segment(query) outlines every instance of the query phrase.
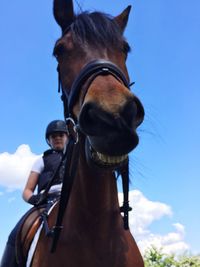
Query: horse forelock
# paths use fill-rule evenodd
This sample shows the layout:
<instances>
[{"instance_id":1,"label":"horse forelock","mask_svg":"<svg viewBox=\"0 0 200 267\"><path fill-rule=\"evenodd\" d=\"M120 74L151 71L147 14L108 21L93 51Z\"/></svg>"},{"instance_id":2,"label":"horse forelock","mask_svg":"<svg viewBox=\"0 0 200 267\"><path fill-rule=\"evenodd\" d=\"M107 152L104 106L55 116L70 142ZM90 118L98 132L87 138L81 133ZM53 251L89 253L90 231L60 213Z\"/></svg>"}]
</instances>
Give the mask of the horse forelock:
<instances>
[{"instance_id":1,"label":"horse forelock","mask_svg":"<svg viewBox=\"0 0 200 267\"><path fill-rule=\"evenodd\" d=\"M101 12L92 12L90 13L86 11L76 16L75 20L71 26L71 31L73 36L74 42L84 44L82 43L86 43L91 46L98 47L104 47L111 48L113 47L121 49L125 46L123 45L126 44L126 48L128 48L126 52L130 52L130 48L122 34L120 28L113 18L109 15Z\"/></svg>"}]
</instances>

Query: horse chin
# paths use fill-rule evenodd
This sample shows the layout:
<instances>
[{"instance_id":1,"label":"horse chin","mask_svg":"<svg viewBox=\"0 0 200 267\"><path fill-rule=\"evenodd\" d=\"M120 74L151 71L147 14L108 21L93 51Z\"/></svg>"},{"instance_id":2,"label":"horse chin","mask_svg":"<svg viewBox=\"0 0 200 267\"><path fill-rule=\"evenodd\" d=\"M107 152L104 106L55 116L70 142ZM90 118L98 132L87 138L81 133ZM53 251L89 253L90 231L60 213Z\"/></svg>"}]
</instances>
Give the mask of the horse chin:
<instances>
[{"instance_id":1,"label":"horse chin","mask_svg":"<svg viewBox=\"0 0 200 267\"><path fill-rule=\"evenodd\" d=\"M128 154L126 154L118 156L112 156L104 154L101 153L95 150L94 149L90 143L88 138L86 138L85 146L86 156L87 161L90 165L92 163L100 167L104 168L113 169L113 170L117 169L122 166L126 164L128 160Z\"/></svg>"}]
</instances>

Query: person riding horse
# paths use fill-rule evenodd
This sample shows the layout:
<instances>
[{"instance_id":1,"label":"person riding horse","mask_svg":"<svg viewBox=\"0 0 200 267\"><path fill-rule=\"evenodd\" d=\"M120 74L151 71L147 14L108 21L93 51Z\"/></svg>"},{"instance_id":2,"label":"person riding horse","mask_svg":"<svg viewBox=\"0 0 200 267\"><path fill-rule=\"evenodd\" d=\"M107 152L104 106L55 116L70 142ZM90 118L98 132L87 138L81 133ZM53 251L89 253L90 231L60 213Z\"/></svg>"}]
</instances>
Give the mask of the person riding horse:
<instances>
[{"instance_id":1,"label":"person riding horse","mask_svg":"<svg viewBox=\"0 0 200 267\"><path fill-rule=\"evenodd\" d=\"M47 143L51 148L43 153L43 155L37 159L33 165L23 192L23 199L30 204L36 206L43 204L56 199L59 197L61 190L63 174L64 174L64 164L61 165L57 174L54 178L53 182L48 194L47 199L43 197L43 193L45 189L51 180L62 160L63 156L63 151L68 141L68 132L65 121L60 120L54 120L47 125L45 136ZM0 267L17 267L18 265L16 259L15 250L15 246L16 238L18 231L26 216L26 213L19 221L9 235L5 250L2 258ZM37 186L38 194L33 194Z\"/></svg>"}]
</instances>

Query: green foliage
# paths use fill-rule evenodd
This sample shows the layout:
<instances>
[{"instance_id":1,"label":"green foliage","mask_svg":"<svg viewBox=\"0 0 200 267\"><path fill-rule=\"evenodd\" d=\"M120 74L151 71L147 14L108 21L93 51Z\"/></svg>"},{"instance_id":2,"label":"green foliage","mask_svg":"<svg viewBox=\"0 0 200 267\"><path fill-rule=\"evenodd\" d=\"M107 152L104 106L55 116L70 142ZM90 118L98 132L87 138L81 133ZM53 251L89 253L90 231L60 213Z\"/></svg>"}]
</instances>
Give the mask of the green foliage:
<instances>
[{"instance_id":1,"label":"green foliage","mask_svg":"<svg viewBox=\"0 0 200 267\"><path fill-rule=\"evenodd\" d=\"M196 256L184 255L178 256L165 254L160 250L156 249L155 247L151 247L144 255L145 267L200 267L200 256Z\"/></svg>"}]
</instances>

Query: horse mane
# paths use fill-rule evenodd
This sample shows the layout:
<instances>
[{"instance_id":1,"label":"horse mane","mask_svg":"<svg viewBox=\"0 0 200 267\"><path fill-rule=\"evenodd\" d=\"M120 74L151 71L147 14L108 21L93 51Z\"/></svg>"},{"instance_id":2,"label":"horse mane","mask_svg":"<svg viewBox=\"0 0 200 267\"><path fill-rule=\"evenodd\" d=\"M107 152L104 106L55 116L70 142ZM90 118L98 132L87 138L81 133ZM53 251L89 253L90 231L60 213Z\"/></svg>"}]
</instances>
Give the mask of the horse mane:
<instances>
[{"instance_id":1,"label":"horse mane","mask_svg":"<svg viewBox=\"0 0 200 267\"><path fill-rule=\"evenodd\" d=\"M120 28L113 18L109 15L101 12L92 12L90 13L86 11L81 13L77 15L74 21L71 26L71 30L74 41L79 44L83 44L84 43L89 44L95 47L103 48L107 48L115 46L115 47L120 49L127 53L130 51L130 47L123 36Z\"/></svg>"}]
</instances>

